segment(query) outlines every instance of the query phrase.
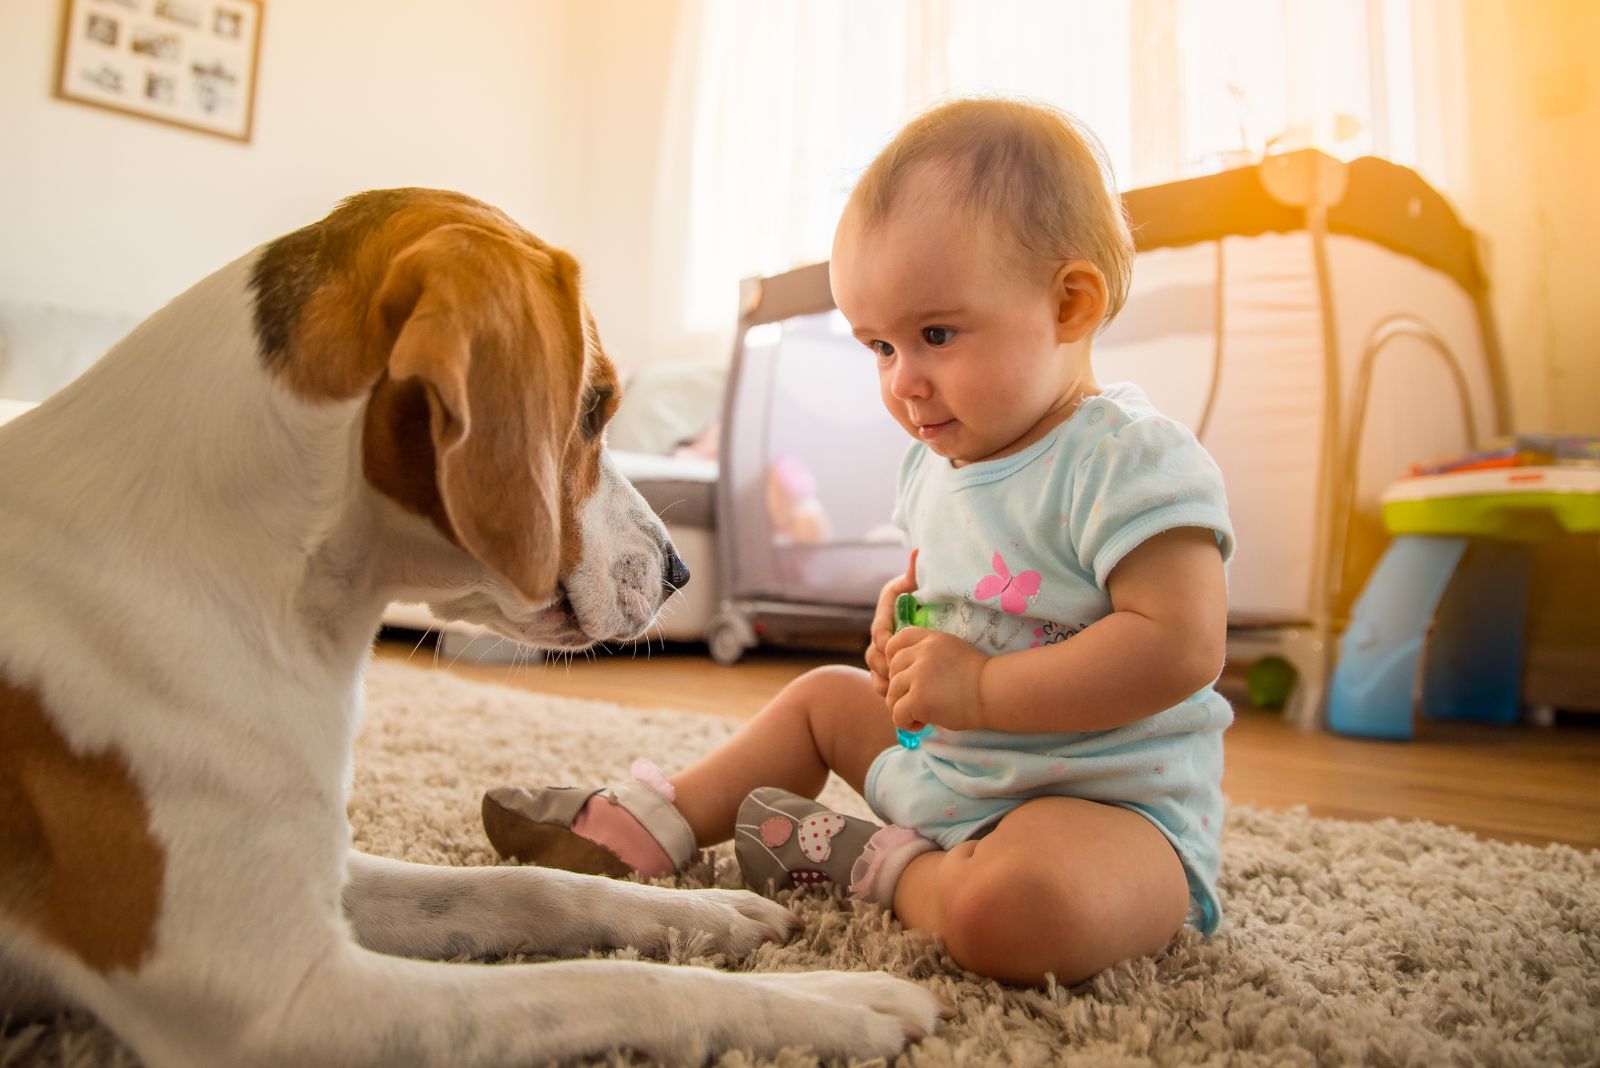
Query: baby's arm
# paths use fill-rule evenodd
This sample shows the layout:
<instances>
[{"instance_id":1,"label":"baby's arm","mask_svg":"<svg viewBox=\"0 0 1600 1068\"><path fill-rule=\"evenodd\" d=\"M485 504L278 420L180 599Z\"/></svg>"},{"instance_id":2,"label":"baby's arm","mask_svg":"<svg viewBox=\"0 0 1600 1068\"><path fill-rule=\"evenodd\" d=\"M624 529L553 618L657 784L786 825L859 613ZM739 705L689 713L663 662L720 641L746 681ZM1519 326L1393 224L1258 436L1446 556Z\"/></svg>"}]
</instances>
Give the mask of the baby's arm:
<instances>
[{"instance_id":1,"label":"baby's arm","mask_svg":"<svg viewBox=\"0 0 1600 1068\"><path fill-rule=\"evenodd\" d=\"M922 721L955 730L979 728L1022 733L1098 731L1119 727L1171 707L1214 680L1222 668L1226 637L1226 591L1222 557L1212 530L1185 526L1151 537L1121 560L1106 581L1114 610L1065 642L990 658L954 636L917 628L903 630L888 642L889 686L887 698L896 726Z\"/></svg>"}]
</instances>

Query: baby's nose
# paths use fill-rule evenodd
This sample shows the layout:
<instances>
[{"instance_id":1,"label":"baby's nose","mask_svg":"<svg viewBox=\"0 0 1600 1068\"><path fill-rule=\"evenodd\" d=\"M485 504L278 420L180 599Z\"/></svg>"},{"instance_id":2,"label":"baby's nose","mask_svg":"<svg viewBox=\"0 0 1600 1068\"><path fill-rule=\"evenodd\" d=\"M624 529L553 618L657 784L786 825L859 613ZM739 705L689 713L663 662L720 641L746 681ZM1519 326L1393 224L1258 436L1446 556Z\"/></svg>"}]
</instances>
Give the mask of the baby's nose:
<instances>
[{"instance_id":1,"label":"baby's nose","mask_svg":"<svg viewBox=\"0 0 1600 1068\"><path fill-rule=\"evenodd\" d=\"M898 362L890 380L890 391L897 398L905 400L926 398L931 392L929 380L912 361L903 358Z\"/></svg>"}]
</instances>

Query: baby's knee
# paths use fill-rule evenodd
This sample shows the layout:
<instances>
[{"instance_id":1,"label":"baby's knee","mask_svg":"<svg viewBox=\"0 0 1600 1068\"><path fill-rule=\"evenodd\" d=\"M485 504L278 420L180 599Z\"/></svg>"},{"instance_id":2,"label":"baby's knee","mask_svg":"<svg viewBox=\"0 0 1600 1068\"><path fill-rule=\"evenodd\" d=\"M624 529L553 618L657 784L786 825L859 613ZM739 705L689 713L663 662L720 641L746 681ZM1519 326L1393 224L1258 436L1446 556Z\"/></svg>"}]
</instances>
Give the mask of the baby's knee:
<instances>
[{"instance_id":1,"label":"baby's knee","mask_svg":"<svg viewBox=\"0 0 1600 1068\"><path fill-rule=\"evenodd\" d=\"M815 693L857 695L863 687L871 688L870 676L865 670L844 664L829 664L811 669L795 680L794 685L801 685Z\"/></svg>"},{"instance_id":2,"label":"baby's knee","mask_svg":"<svg viewBox=\"0 0 1600 1068\"><path fill-rule=\"evenodd\" d=\"M993 865L985 866L969 861L958 879L944 881L941 913L950 929L946 939L975 945L986 944L995 945L1025 942L1039 933L1046 916L1052 917L1051 924L1067 918L1063 913L1072 909L1071 896L1062 892L1060 887L1026 869L1005 870Z\"/></svg>"},{"instance_id":3,"label":"baby's knee","mask_svg":"<svg viewBox=\"0 0 1600 1068\"><path fill-rule=\"evenodd\" d=\"M853 676L859 675L869 679L865 674L845 665L827 665L811 669L787 683L774 701L773 705L805 710L808 714L815 709L824 709L837 702L838 696L860 683Z\"/></svg>"},{"instance_id":4,"label":"baby's knee","mask_svg":"<svg viewBox=\"0 0 1600 1068\"><path fill-rule=\"evenodd\" d=\"M871 694L871 679L867 672L847 665L824 665L810 670L790 682L783 693L792 699L791 703L805 710L807 716L813 720L840 713L843 709L857 709L864 696Z\"/></svg>"},{"instance_id":5,"label":"baby's knee","mask_svg":"<svg viewBox=\"0 0 1600 1068\"><path fill-rule=\"evenodd\" d=\"M1048 972L1064 983L1075 983L1098 971L1100 966L1087 959L1083 937L1094 923L1082 898L1071 883L1025 867L1010 870L972 865L962 878L946 882L941 905L941 935L951 956L967 970L1017 984L1039 984Z\"/></svg>"}]
</instances>

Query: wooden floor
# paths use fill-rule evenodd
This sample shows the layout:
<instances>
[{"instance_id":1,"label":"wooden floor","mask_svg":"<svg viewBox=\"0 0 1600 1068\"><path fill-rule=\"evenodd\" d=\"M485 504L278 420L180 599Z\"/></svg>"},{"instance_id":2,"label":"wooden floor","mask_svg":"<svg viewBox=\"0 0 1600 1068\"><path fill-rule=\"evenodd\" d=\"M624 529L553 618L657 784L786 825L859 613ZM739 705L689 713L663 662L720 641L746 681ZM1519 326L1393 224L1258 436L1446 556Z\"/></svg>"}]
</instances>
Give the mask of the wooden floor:
<instances>
[{"instance_id":1,"label":"wooden floor","mask_svg":"<svg viewBox=\"0 0 1600 1068\"><path fill-rule=\"evenodd\" d=\"M1278 714L1251 708L1229 675L1223 685L1239 712L1227 736L1224 790L1232 801L1279 809L1301 804L1317 815L1354 819L1424 819L1451 824L1485 837L1538 844L1561 842L1585 848L1600 848L1600 716L1563 719L1551 728L1420 723L1417 740L1404 743L1382 742L1298 730L1285 724ZM850 660L818 654L759 651L731 669L718 666L695 647L625 653L509 667L446 663L412 638L379 642L378 655L444 668L469 678L543 692L603 700L628 706L669 707L739 718L749 717L787 682L817 664Z\"/></svg>"}]
</instances>

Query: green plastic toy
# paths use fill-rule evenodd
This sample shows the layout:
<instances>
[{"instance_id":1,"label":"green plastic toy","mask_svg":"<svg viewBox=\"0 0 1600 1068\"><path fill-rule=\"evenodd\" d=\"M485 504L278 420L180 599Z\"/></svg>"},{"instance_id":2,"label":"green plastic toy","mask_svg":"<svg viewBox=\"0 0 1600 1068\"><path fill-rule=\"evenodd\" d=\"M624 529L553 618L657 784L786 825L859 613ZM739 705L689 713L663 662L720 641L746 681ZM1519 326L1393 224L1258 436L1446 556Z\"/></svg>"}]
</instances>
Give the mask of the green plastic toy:
<instances>
[{"instance_id":1,"label":"green plastic toy","mask_svg":"<svg viewBox=\"0 0 1600 1068\"><path fill-rule=\"evenodd\" d=\"M922 604L911 593L903 593L896 598L894 613L894 628L896 632L907 626L928 627L930 614L928 607ZM923 738L932 730L931 726L923 725L913 730L896 728L900 744L906 749L915 749L919 747Z\"/></svg>"},{"instance_id":2,"label":"green plastic toy","mask_svg":"<svg viewBox=\"0 0 1600 1068\"><path fill-rule=\"evenodd\" d=\"M1281 709L1285 706L1297 680L1297 672L1288 661L1276 656L1266 656L1255 661L1247 670L1246 681L1249 698L1252 704L1259 708L1271 710Z\"/></svg>"}]
</instances>

